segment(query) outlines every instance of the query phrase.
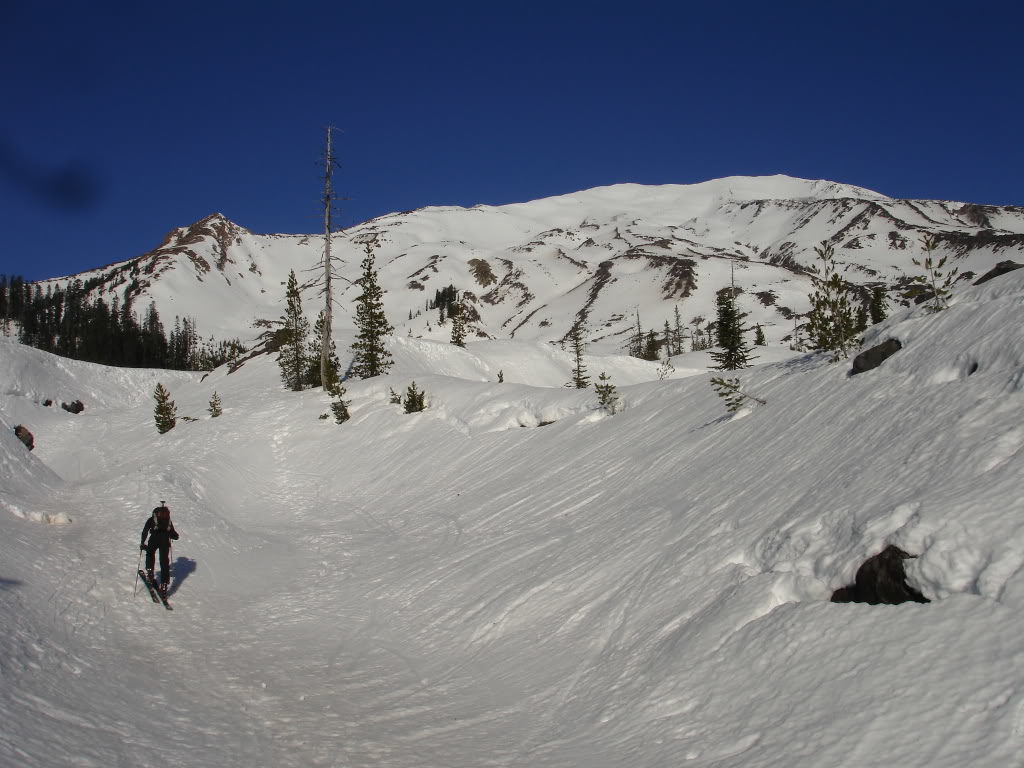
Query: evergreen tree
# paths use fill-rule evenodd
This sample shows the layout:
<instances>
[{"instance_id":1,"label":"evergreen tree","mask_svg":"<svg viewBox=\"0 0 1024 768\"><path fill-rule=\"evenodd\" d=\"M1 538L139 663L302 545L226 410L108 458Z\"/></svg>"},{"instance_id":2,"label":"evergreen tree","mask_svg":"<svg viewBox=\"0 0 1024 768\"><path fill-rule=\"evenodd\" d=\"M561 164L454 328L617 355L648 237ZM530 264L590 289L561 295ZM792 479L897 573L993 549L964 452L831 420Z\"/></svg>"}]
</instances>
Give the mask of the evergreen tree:
<instances>
[{"instance_id":1,"label":"evergreen tree","mask_svg":"<svg viewBox=\"0 0 1024 768\"><path fill-rule=\"evenodd\" d=\"M662 361L661 364L657 370L657 373L659 380L664 380L676 371L674 367L671 363L670 359L667 355Z\"/></svg>"},{"instance_id":2,"label":"evergreen tree","mask_svg":"<svg viewBox=\"0 0 1024 768\"><path fill-rule=\"evenodd\" d=\"M282 324L283 338L279 353L278 361L283 382L287 388L293 391L301 391L307 374L308 364L306 346L306 338L309 332L309 325L302 311L301 297L295 273L291 269L286 288L286 310L281 319Z\"/></svg>"},{"instance_id":3,"label":"evergreen tree","mask_svg":"<svg viewBox=\"0 0 1024 768\"><path fill-rule=\"evenodd\" d=\"M717 328L719 350L712 351L710 355L720 370L736 370L750 366L751 350L744 336L740 317L732 288L719 291L717 298L718 311Z\"/></svg>"},{"instance_id":4,"label":"evergreen tree","mask_svg":"<svg viewBox=\"0 0 1024 768\"><path fill-rule=\"evenodd\" d=\"M383 307L382 298L383 292L379 285L371 243L365 243L366 256L361 265L363 271L359 282L363 292L356 300L356 316L355 321L357 333L352 348L354 359L352 367L353 375L363 379L385 374L392 364L392 357L385 345L385 338L395 330L387 321Z\"/></svg>"},{"instance_id":5,"label":"evergreen tree","mask_svg":"<svg viewBox=\"0 0 1024 768\"><path fill-rule=\"evenodd\" d=\"M598 399L598 406L610 415L614 415L617 411L619 402L619 398L616 389L605 372L602 372L599 376L599 382L594 384Z\"/></svg>"},{"instance_id":6,"label":"evergreen tree","mask_svg":"<svg viewBox=\"0 0 1024 768\"><path fill-rule=\"evenodd\" d=\"M321 310L314 325L312 341L309 342L307 350L307 362L304 380L307 386L313 388L323 386L322 377L321 350L325 336L324 329L326 318L326 312ZM340 363L337 356L335 343L332 337L328 358L328 375L330 379L325 389L329 388L331 384L340 380Z\"/></svg>"},{"instance_id":7,"label":"evergreen tree","mask_svg":"<svg viewBox=\"0 0 1024 768\"><path fill-rule=\"evenodd\" d=\"M861 334L868 326L868 309L866 305L861 304L856 311L854 321L854 330L855 334Z\"/></svg>"},{"instance_id":8,"label":"evergreen tree","mask_svg":"<svg viewBox=\"0 0 1024 768\"><path fill-rule=\"evenodd\" d=\"M158 313L155 303L151 301L143 328L143 365L147 367L165 367L168 357L167 351L168 345L163 326Z\"/></svg>"},{"instance_id":9,"label":"evergreen tree","mask_svg":"<svg viewBox=\"0 0 1024 768\"><path fill-rule=\"evenodd\" d=\"M463 308L460 304L451 304L450 317L452 321L451 339L450 340L451 344L465 348L465 322Z\"/></svg>"},{"instance_id":10,"label":"evergreen tree","mask_svg":"<svg viewBox=\"0 0 1024 768\"><path fill-rule=\"evenodd\" d=\"M876 324L885 319L887 315L886 300L886 292L884 286L876 286L872 289L871 300L869 306L869 314L871 323Z\"/></svg>"},{"instance_id":11,"label":"evergreen tree","mask_svg":"<svg viewBox=\"0 0 1024 768\"><path fill-rule=\"evenodd\" d=\"M674 309L673 350L673 354L678 355L684 352L683 346L685 337L684 332L684 327L682 323L678 305L677 304Z\"/></svg>"},{"instance_id":12,"label":"evergreen tree","mask_svg":"<svg viewBox=\"0 0 1024 768\"><path fill-rule=\"evenodd\" d=\"M414 381L408 387L405 397L404 404L404 411L408 414L425 410L425 392L418 391Z\"/></svg>"},{"instance_id":13,"label":"evergreen tree","mask_svg":"<svg viewBox=\"0 0 1024 768\"><path fill-rule=\"evenodd\" d=\"M498 375L497 379L498 383L503 383L504 379L503 370L499 369Z\"/></svg>"},{"instance_id":14,"label":"evergreen tree","mask_svg":"<svg viewBox=\"0 0 1024 768\"><path fill-rule=\"evenodd\" d=\"M217 392L214 391L208 405L208 410L212 418L215 418L221 416L223 412L220 398Z\"/></svg>"},{"instance_id":15,"label":"evergreen tree","mask_svg":"<svg viewBox=\"0 0 1024 768\"><path fill-rule=\"evenodd\" d=\"M629 355L638 358L644 358L645 342L645 335L642 329L638 311L636 314L636 327L634 333L630 337L627 343Z\"/></svg>"},{"instance_id":16,"label":"evergreen tree","mask_svg":"<svg viewBox=\"0 0 1024 768\"><path fill-rule=\"evenodd\" d=\"M154 398L156 402L154 413L155 421L158 432L162 434L174 428L176 424L176 406L173 400L171 400L169 392L158 382L154 391Z\"/></svg>"},{"instance_id":17,"label":"evergreen tree","mask_svg":"<svg viewBox=\"0 0 1024 768\"><path fill-rule=\"evenodd\" d=\"M813 351L831 351L833 362L846 357L854 343L854 319L849 297L849 290L838 271L834 258L834 249L826 240L814 249L823 264L812 266L811 278L815 292L810 296L811 310L808 316L808 336Z\"/></svg>"},{"instance_id":18,"label":"evergreen tree","mask_svg":"<svg viewBox=\"0 0 1024 768\"><path fill-rule=\"evenodd\" d=\"M584 331L579 321L570 328L569 339L574 360L572 372L572 378L570 384L577 389L586 389L589 385L589 378L586 374L586 367L583 361L583 355L585 350Z\"/></svg>"},{"instance_id":19,"label":"evergreen tree","mask_svg":"<svg viewBox=\"0 0 1024 768\"><path fill-rule=\"evenodd\" d=\"M642 349L640 357L645 360L650 361L655 361L659 359L659 351L658 342L655 333L652 329L647 332L644 337Z\"/></svg>"},{"instance_id":20,"label":"evergreen tree","mask_svg":"<svg viewBox=\"0 0 1024 768\"><path fill-rule=\"evenodd\" d=\"M758 323L755 328L755 337L754 344L757 346L766 346L767 344L762 326Z\"/></svg>"},{"instance_id":21,"label":"evergreen tree","mask_svg":"<svg viewBox=\"0 0 1024 768\"><path fill-rule=\"evenodd\" d=\"M332 396L332 401L330 407L337 424L342 424L350 418L348 410L348 406L351 402L344 399L346 392L345 388L339 382L335 382L324 389Z\"/></svg>"},{"instance_id":22,"label":"evergreen tree","mask_svg":"<svg viewBox=\"0 0 1024 768\"><path fill-rule=\"evenodd\" d=\"M718 396L724 399L727 410L731 413L737 412L748 399L763 405L767 404L765 400L756 397L742 390L739 378L726 379L722 377L712 377L710 381L712 387Z\"/></svg>"},{"instance_id":23,"label":"evergreen tree","mask_svg":"<svg viewBox=\"0 0 1024 768\"><path fill-rule=\"evenodd\" d=\"M937 237L930 233L923 236L921 241L925 256L922 262L912 256L912 261L915 265L923 267L927 274L923 276L915 276L915 280L928 286L932 295L928 307L931 312L940 312L948 307L951 290L958 273L958 268L954 267L947 273L942 272L948 257L944 256L936 262L933 255L937 245Z\"/></svg>"}]
</instances>

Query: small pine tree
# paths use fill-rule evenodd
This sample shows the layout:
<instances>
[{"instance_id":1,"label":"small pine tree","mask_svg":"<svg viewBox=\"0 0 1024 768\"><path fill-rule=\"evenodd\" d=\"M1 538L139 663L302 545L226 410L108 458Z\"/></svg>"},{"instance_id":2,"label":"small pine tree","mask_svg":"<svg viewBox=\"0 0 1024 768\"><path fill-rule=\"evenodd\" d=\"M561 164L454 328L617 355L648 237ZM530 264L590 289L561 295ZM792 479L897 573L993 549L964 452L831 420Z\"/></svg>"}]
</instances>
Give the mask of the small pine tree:
<instances>
[{"instance_id":1,"label":"small pine tree","mask_svg":"<svg viewBox=\"0 0 1024 768\"><path fill-rule=\"evenodd\" d=\"M659 380L666 380L671 374L675 372L675 369L667 355L662 361L661 364L657 370L657 373Z\"/></svg>"},{"instance_id":2,"label":"small pine tree","mask_svg":"<svg viewBox=\"0 0 1024 768\"><path fill-rule=\"evenodd\" d=\"M504 378L503 371L501 368L498 373L498 383L502 383L504 382Z\"/></svg>"},{"instance_id":3,"label":"small pine tree","mask_svg":"<svg viewBox=\"0 0 1024 768\"><path fill-rule=\"evenodd\" d=\"M815 291L810 297L811 310L808 316L807 330L811 348L817 351L831 351L833 363L848 356L849 351L854 344L854 319L849 297L849 289L839 273L835 263L833 246L825 240L815 250L823 264L812 266L811 278Z\"/></svg>"},{"instance_id":4,"label":"small pine tree","mask_svg":"<svg viewBox=\"0 0 1024 768\"><path fill-rule=\"evenodd\" d=\"M644 338L641 355L642 359L649 361L655 361L659 359L659 345L654 331L649 329Z\"/></svg>"},{"instance_id":5,"label":"small pine tree","mask_svg":"<svg viewBox=\"0 0 1024 768\"><path fill-rule=\"evenodd\" d=\"M740 316L732 289L724 289L717 294L718 311L717 328L719 350L712 351L710 355L720 370L737 370L750 366L750 348L743 334Z\"/></svg>"},{"instance_id":6,"label":"small pine tree","mask_svg":"<svg viewBox=\"0 0 1024 768\"><path fill-rule=\"evenodd\" d=\"M762 326L758 323L755 328L755 337L754 344L757 346L766 346L767 344L764 332Z\"/></svg>"},{"instance_id":7,"label":"small pine tree","mask_svg":"<svg viewBox=\"0 0 1024 768\"><path fill-rule=\"evenodd\" d=\"M284 339L280 349L278 360L283 382L291 391L301 391L306 377L307 367L307 355L305 343L309 330L309 324L302 311L301 297L295 273L291 269L286 288L286 310L281 319Z\"/></svg>"},{"instance_id":8,"label":"small pine tree","mask_svg":"<svg viewBox=\"0 0 1024 768\"><path fill-rule=\"evenodd\" d=\"M712 377L710 382L717 395L725 400L726 410L733 414L740 409L746 400L751 400L763 405L767 404L765 400L755 397L743 391L740 386L740 378L734 378L726 379L721 377Z\"/></svg>"},{"instance_id":9,"label":"small pine tree","mask_svg":"<svg viewBox=\"0 0 1024 768\"><path fill-rule=\"evenodd\" d=\"M220 396L215 390L208 404L208 410L212 418L219 417L223 413Z\"/></svg>"},{"instance_id":10,"label":"small pine tree","mask_svg":"<svg viewBox=\"0 0 1024 768\"><path fill-rule=\"evenodd\" d=\"M451 310L450 315L452 322L452 326L450 343L460 347L465 347L465 322L462 305L457 303L451 305Z\"/></svg>"},{"instance_id":11,"label":"small pine tree","mask_svg":"<svg viewBox=\"0 0 1024 768\"><path fill-rule=\"evenodd\" d=\"M914 280L928 286L932 295L928 307L931 312L940 312L948 307L952 288L958 273L958 268L954 267L947 274L942 272L948 257L944 256L936 262L933 255L937 245L937 239L934 234L930 233L923 236L921 241L925 256L922 262L912 256L912 262L916 265L924 268L927 274L923 276L916 276Z\"/></svg>"},{"instance_id":12,"label":"small pine tree","mask_svg":"<svg viewBox=\"0 0 1024 768\"><path fill-rule=\"evenodd\" d=\"M389 402L392 404L396 404L400 405L402 402L402 396L393 389L389 387Z\"/></svg>"},{"instance_id":13,"label":"small pine tree","mask_svg":"<svg viewBox=\"0 0 1024 768\"><path fill-rule=\"evenodd\" d=\"M336 424L342 424L350 418L348 410L348 406L351 402L344 399L346 392L345 388L339 382L335 382L326 388L332 398L330 408L335 418Z\"/></svg>"},{"instance_id":14,"label":"small pine tree","mask_svg":"<svg viewBox=\"0 0 1024 768\"><path fill-rule=\"evenodd\" d=\"M408 387L406 394L404 404L404 410L406 414L420 412L425 409L425 392L418 391L414 381Z\"/></svg>"},{"instance_id":15,"label":"small pine tree","mask_svg":"<svg viewBox=\"0 0 1024 768\"><path fill-rule=\"evenodd\" d=\"M885 319L887 315L885 286L875 286L872 290L871 300L869 306L869 314L871 323L876 324Z\"/></svg>"},{"instance_id":16,"label":"small pine tree","mask_svg":"<svg viewBox=\"0 0 1024 768\"><path fill-rule=\"evenodd\" d=\"M156 402L154 413L155 421L158 432L162 434L174 428L176 424L177 415L175 402L170 399L170 394L159 381L154 391L154 398Z\"/></svg>"},{"instance_id":17,"label":"small pine tree","mask_svg":"<svg viewBox=\"0 0 1024 768\"><path fill-rule=\"evenodd\" d=\"M598 399L598 407L604 410L610 415L614 415L617 411L619 402L619 398L616 389L605 372L602 372L599 376L599 382L594 384Z\"/></svg>"},{"instance_id":18,"label":"small pine tree","mask_svg":"<svg viewBox=\"0 0 1024 768\"><path fill-rule=\"evenodd\" d=\"M585 349L585 343L583 337L584 332L580 323L576 323L570 330L569 339L571 345L574 362L572 373L572 378L570 384L577 389L586 389L589 385L589 378L586 374L586 367L583 361L583 356Z\"/></svg>"}]
</instances>

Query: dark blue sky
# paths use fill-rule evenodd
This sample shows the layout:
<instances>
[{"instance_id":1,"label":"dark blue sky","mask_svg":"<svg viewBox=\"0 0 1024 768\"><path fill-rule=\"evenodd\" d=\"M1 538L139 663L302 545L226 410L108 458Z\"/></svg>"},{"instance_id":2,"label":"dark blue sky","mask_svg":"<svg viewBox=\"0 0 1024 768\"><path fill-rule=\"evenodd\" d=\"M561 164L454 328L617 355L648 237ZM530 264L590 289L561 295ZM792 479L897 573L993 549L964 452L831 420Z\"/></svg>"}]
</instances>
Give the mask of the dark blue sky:
<instances>
[{"instance_id":1,"label":"dark blue sky","mask_svg":"<svg viewBox=\"0 0 1024 768\"><path fill-rule=\"evenodd\" d=\"M134 257L158 245L166 232L217 211L255 232L315 232L322 226L319 205L323 127L337 125L339 224L347 226L384 213L429 205L519 202L617 182L690 183L728 175L785 174L857 184L897 197L941 198L995 204L1024 204L1023 12L1011 2L616 2L294 2L52 3L0 0L0 104L0 272L39 280Z\"/></svg>"}]
</instances>

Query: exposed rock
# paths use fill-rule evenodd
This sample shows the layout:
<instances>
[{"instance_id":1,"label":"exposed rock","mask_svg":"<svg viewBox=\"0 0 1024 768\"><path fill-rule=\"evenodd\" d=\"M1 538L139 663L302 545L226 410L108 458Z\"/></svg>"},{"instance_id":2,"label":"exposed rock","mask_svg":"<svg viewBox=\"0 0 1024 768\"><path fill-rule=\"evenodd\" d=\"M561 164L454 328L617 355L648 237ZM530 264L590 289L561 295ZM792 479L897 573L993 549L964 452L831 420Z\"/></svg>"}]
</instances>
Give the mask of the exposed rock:
<instances>
[{"instance_id":1,"label":"exposed rock","mask_svg":"<svg viewBox=\"0 0 1024 768\"><path fill-rule=\"evenodd\" d=\"M854 584L836 590L831 597L831 602L861 602L871 604L900 604L906 602L930 603L918 590L907 584L903 560L916 557L893 545L889 545L880 553L866 560L857 571Z\"/></svg>"},{"instance_id":2,"label":"exposed rock","mask_svg":"<svg viewBox=\"0 0 1024 768\"><path fill-rule=\"evenodd\" d=\"M902 348L901 341L893 338L860 353L854 358L850 376L855 375L875 368Z\"/></svg>"},{"instance_id":3,"label":"exposed rock","mask_svg":"<svg viewBox=\"0 0 1024 768\"><path fill-rule=\"evenodd\" d=\"M76 400L70 404L61 402L61 407L65 410L73 414L81 413L84 409L84 405L81 400Z\"/></svg>"},{"instance_id":4,"label":"exposed rock","mask_svg":"<svg viewBox=\"0 0 1024 768\"><path fill-rule=\"evenodd\" d=\"M978 285L1014 270L1024 267L1024 265L1008 260L997 263L993 269L983 275L974 282L974 285Z\"/></svg>"},{"instance_id":5,"label":"exposed rock","mask_svg":"<svg viewBox=\"0 0 1024 768\"><path fill-rule=\"evenodd\" d=\"M13 429L16 436L28 449L30 451L34 449L34 436L27 428L22 425L18 425Z\"/></svg>"}]
</instances>

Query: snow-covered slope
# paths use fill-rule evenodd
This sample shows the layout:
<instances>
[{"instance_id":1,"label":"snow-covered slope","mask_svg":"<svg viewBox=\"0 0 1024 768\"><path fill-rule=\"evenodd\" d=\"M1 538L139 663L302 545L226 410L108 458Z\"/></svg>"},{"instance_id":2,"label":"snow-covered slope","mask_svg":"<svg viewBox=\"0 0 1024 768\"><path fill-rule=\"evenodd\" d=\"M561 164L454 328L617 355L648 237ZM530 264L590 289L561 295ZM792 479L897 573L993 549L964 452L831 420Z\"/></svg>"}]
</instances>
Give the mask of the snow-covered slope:
<instances>
[{"instance_id":1,"label":"snow-covered slope","mask_svg":"<svg viewBox=\"0 0 1024 768\"><path fill-rule=\"evenodd\" d=\"M586 324L588 341L607 353L621 351L639 311L643 328L661 329L678 311L684 324L713 319L716 292L729 284L734 267L740 305L750 324L761 323L771 344L785 341L808 308L809 281L805 269L816 260L813 248L824 239L833 243L846 278L859 286L883 285L898 304L910 276L922 273L910 260L920 256L920 235L930 232L938 238L937 256L948 255L967 280L1005 258L1019 259L1024 251L1024 209L934 201L894 200L866 189L830 182L775 176L726 178L693 185L617 185L507 206L433 207L381 217L335 235L332 253L339 258L337 329L350 327L364 243L374 244L387 311L399 334L445 341L451 332L426 305L449 283L465 295L471 332L479 338L560 341L577 321ZM252 340L255 320L280 318L288 270L310 283L305 298L307 312L314 318L318 304L315 266L322 259L323 238L315 235L256 235L216 214L171 232L160 247L143 256L76 276L109 300L131 298L141 314L153 300L168 325L175 316L194 317L201 335Z\"/></svg>"},{"instance_id":2,"label":"snow-covered slope","mask_svg":"<svg viewBox=\"0 0 1024 768\"><path fill-rule=\"evenodd\" d=\"M654 364L603 354L586 359L590 372L609 371L626 407L611 417L595 411L593 391L568 390L569 356L538 341L478 341L464 349L400 335L392 340L396 366L388 377L349 384L352 420L340 426L318 417L328 406L320 391L285 392L272 359L256 358L231 375L118 370L65 361L10 343L0 343L0 419L27 423L37 437L33 455L12 440L0 439L0 765L347 766L421 768L618 766L1004 768L1018 763L1024 738L1024 429L1024 269L975 287L960 286L949 311L903 310L869 332L869 344L896 337L904 348L876 370L848 378L849 365L775 349L741 378L767 404L730 419L708 384L703 353L677 357L675 377L660 382ZM167 498L181 536L172 553L177 577L171 614L132 592L138 535L147 512ZM933 602L895 606L829 603L828 596L888 543L910 551L909 580ZM158 436L149 395L159 378L189 421ZM428 410L406 416L387 396L414 381L427 392ZM75 416L34 402L50 394L82 397L87 410ZM30 521L35 503L74 521L57 527ZM223 397L224 415L213 420L204 411L214 389ZM43 464L63 479L45 487L32 473Z\"/></svg>"}]
</instances>

